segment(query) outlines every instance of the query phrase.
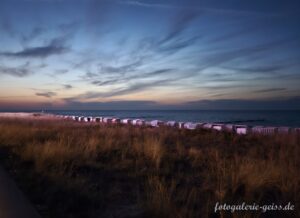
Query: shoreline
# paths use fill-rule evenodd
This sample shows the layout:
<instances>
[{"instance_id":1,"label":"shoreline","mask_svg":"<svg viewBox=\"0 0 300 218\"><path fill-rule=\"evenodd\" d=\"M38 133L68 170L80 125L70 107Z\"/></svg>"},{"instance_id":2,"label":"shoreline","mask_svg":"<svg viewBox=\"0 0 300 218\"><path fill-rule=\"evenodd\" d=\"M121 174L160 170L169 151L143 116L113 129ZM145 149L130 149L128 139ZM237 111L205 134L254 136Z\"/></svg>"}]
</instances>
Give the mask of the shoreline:
<instances>
[{"instance_id":1,"label":"shoreline","mask_svg":"<svg viewBox=\"0 0 300 218\"><path fill-rule=\"evenodd\" d=\"M1 118L8 119L14 119L31 120L59 120L59 118L53 114L46 113L24 112L0 112L0 120Z\"/></svg>"}]
</instances>

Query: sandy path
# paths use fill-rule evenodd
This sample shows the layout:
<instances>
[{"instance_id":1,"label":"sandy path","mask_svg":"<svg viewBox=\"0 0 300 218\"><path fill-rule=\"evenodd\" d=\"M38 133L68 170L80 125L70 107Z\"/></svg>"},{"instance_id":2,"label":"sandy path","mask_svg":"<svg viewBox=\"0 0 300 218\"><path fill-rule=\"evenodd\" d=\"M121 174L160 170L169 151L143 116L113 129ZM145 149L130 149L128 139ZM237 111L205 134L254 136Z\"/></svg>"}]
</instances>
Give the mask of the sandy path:
<instances>
[{"instance_id":1,"label":"sandy path","mask_svg":"<svg viewBox=\"0 0 300 218\"><path fill-rule=\"evenodd\" d=\"M9 176L1 166L0 167L0 217L7 218L37 218L41 217L39 215L30 203L23 194L18 188L15 183Z\"/></svg>"}]
</instances>

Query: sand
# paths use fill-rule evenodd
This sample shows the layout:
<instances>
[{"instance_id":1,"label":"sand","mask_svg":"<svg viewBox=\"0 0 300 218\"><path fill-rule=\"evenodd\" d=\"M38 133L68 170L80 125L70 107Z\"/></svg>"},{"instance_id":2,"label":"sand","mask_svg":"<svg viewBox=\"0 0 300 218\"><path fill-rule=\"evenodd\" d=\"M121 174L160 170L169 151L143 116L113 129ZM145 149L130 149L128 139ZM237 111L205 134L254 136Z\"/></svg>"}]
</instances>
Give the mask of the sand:
<instances>
[{"instance_id":1,"label":"sand","mask_svg":"<svg viewBox=\"0 0 300 218\"><path fill-rule=\"evenodd\" d=\"M40 218L40 216L27 198L19 189L15 183L0 165L0 217L3 218Z\"/></svg>"},{"instance_id":2,"label":"sand","mask_svg":"<svg viewBox=\"0 0 300 218\"><path fill-rule=\"evenodd\" d=\"M4 118L21 119L52 119L50 120L58 119L55 115L51 114L43 113L39 113L15 112L0 112L0 118Z\"/></svg>"}]
</instances>

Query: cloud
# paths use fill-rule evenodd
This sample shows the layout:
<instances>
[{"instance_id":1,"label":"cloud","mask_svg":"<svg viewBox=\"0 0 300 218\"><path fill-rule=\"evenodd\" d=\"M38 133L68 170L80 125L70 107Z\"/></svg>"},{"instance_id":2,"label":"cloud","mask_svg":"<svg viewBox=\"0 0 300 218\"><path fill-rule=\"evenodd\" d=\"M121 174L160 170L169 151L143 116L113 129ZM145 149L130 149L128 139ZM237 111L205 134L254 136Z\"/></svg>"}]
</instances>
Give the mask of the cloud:
<instances>
[{"instance_id":1,"label":"cloud","mask_svg":"<svg viewBox=\"0 0 300 218\"><path fill-rule=\"evenodd\" d=\"M85 99L104 98L113 97L117 96L121 96L133 93L136 93L144 90L148 90L156 87L165 86L176 80L177 79L167 79L163 80L159 80L148 82L142 82L130 84L130 82L126 87L122 88L112 89L111 91L105 92L87 92L83 94L76 96L75 99Z\"/></svg>"},{"instance_id":2,"label":"cloud","mask_svg":"<svg viewBox=\"0 0 300 218\"><path fill-rule=\"evenodd\" d=\"M146 83L137 83L133 84L128 87L111 91L106 93L102 93L102 96L100 97L109 97L120 96L129 94L134 93L148 89L150 89L164 85L165 85L170 82L167 78L166 80L163 80Z\"/></svg>"},{"instance_id":3,"label":"cloud","mask_svg":"<svg viewBox=\"0 0 300 218\"><path fill-rule=\"evenodd\" d=\"M33 74L32 68L31 70L30 67L30 63L28 62L18 67L10 67L0 66L0 75L3 74L4 74L17 77L24 77Z\"/></svg>"},{"instance_id":4,"label":"cloud","mask_svg":"<svg viewBox=\"0 0 300 218\"><path fill-rule=\"evenodd\" d=\"M275 110L300 110L300 96L294 96L296 97L255 100L233 99L200 100L196 101L179 103L169 104L163 104L158 102L152 101L117 101L99 102L95 101L89 102L82 102L78 99L65 99L65 105L60 109L67 109L78 110L82 109L89 110Z\"/></svg>"},{"instance_id":5,"label":"cloud","mask_svg":"<svg viewBox=\"0 0 300 218\"><path fill-rule=\"evenodd\" d=\"M199 62L199 67L200 71L212 67L217 67L221 65L232 61L238 59L244 59L249 58L254 55L261 54L265 52L269 52L274 49L281 47L293 42L298 39L294 38L284 38L266 43L263 43L246 47L226 50L220 50L213 53L203 54L204 57ZM257 70L268 72L274 71L282 68L282 66L261 67L261 65L258 69L252 68L239 68L228 66L224 67L230 68L247 72L251 72Z\"/></svg>"},{"instance_id":6,"label":"cloud","mask_svg":"<svg viewBox=\"0 0 300 218\"><path fill-rule=\"evenodd\" d=\"M200 37L196 36L187 35L184 33L200 13L189 10L190 11L179 9L170 20L169 28L166 28L166 32L154 37L143 37L136 42L135 46L131 47L129 51L124 48L125 54L113 54L114 59L117 60L118 65L109 65L100 63L96 65L96 68L91 67L95 62L99 61L99 57L95 60L91 61L92 58L87 59L87 65L85 60L79 64L74 65L74 67L85 65L83 68L87 73L81 77L94 85L101 86L115 84L128 81L150 76L141 72L150 67L147 67L155 64L159 57L164 57L169 56L195 44ZM162 58L158 61L164 60ZM101 3L99 3L101 7Z\"/></svg>"},{"instance_id":7,"label":"cloud","mask_svg":"<svg viewBox=\"0 0 300 218\"><path fill-rule=\"evenodd\" d=\"M295 96L295 97L280 99L251 100L234 99L202 100L197 101L174 104L163 104L158 102L152 101L116 101L100 102L98 101L82 102L78 100L70 98L62 99L66 103L62 104L58 104L46 102L42 102L38 103L34 102L9 102L1 100L0 103L0 110L15 110L19 111L21 109L19 108L31 110L50 109L73 110L275 110L300 110L300 96Z\"/></svg>"},{"instance_id":8,"label":"cloud","mask_svg":"<svg viewBox=\"0 0 300 218\"><path fill-rule=\"evenodd\" d=\"M160 46L158 49L159 52L166 52L168 54L172 54L190 46L191 46L196 43L196 41L200 38L199 36L195 36L190 38L178 40L167 45Z\"/></svg>"},{"instance_id":9,"label":"cloud","mask_svg":"<svg viewBox=\"0 0 300 218\"><path fill-rule=\"evenodd\" d=\"M178 9L179 7L180 6L173 5L163 4L159 4L149 3L138 1L118 1L118 3L123 4L135 6L142 7L150 8L165 9Z\"/></svg>"},{"instance_id":10,"label":"cloud","mask_svg":"<svg viewBox=\"0 0 300 218\"><path fill-rule=\"evenodd\" d=\"M54 75L61 75L65 74L69 72L69 70L65 69L59 69L61 70L56 70L54 73Z\"/></svg>"},{"instance_id":11,"label":"cloud","mask_svg":"<svg viewBox=\"0 0 300 218\"><path fill-rule=\"evenodd\" d=\"M216 15L220 15L239 16L247 16L268 17L275 17L285 14L283 13L276 13L259 11L249 10L244 10L232 9L224 8L204 7L203 5L197 4L197 1L189 1L188 3L180 4L171 4L151 3L139 1L130 0L127 0L123 1L116 1L120 4L139 7L157 9L179 10L185 9L186 10L200 11Z\"/></svg>"},{"instance_id":12,"label":"cloud","mask_svg":"<svg viewBox=\"0 0 300 218\"><path fill-rule=\"evenodd\" d=\"M153 71L148 73L144 73L138 72L132 75L120 77L118 74L115 78L107 80L95 80L91 81L92 84L100 86L109 85L115 84L126 83L138 80L139 79L147 79L162 75L171 72L175 70L167 68L165 69L161 69Z\"/></svg>"},{"instance_id":13,"label":"cloud","mask_svg":"<svg viewBox=\"0 0 300 218\"><path fill-rule=\"evenodd\" d=\"M54 45L50 44L51 45L37 47L25 48L24 50L16 52L4 52L0 53L0 55L8 57L13 57L26 58L30 57L31 58L44 58L52 55L56 55L61 54L67 51L67 49L66 47Z\"/></svg>"},{"instance_id":14,"label":"cloud","mask_svg":"<svg viewBox=\"0 0 300 218\"><path fill-rule=\"evenodd\" d=\"M91 84L99 86L103 86L108 85L119 83L122 79L118 78L119 79L112 79L103 81L101 80L95 80L91 81Z\"/></svg>"},{"instance_id":15,"label":"cloud","mask_svg":"<svg viewBox=\"0 0 300 218\"><path fill-rule=\"evenodd\" d=\"M57 76L63 75L69 72L69 70L65 69L57 69L59 70L55 70L52 72L45 75L49 75L47 76L54 78L57 78Z\"/></svg>"},{"instance_id":16,"label":"cloud","mask_svg":"<svg viewBox=\"0 0 300 218\"><path fill-rule=\"evenodd\" d=\"M64 99L65 103L65 105L64 106L60 106L59 109L81 110L120 110L118 109L125 110L142 110L157 109L161 107L161 104L158 103L154 101L118 101L100 102L96 101L88 102L82 102L72 99Z\"/></svg>"},{"instance_id":17,"label":"cloud","mask_svg":"<svg viewBox=\"0 0 300 218\"><path fill-rule=\"evenodd\" d=\"M258 93L264 93L275 92L288 90L285 88L271 88L269 89L263 89L255 91L253 92Z\"/></svg>"},{"instance_id":18,"label":"cloud","mask_svg":"<svg viewBox=\"0 0 300 218\"><path fill-rule=\"evenodd\" d=\"M66 48L57 46L52 46L48 45L50 46L45 46L37 47L27 48L21 51L17 52L4 52L0 53L0 55L10 57L16 57L25 58L29 57L34 58L44 58L49 56L54 55L60 54L66 51Z\"/></svg>"},{"instance_id":19,"label":"cloud","mask_svg":"<svg viewBox=\"0 0 300 218\"><path fill-rule=\"evenodd\" d=\"M198 16L198 12L194 11L180 11L172 20L168 33L157 43L160 45L165 44L173 40L182 34L189 26L192 21Z\"/></svg>"},{"instance_id":20,"label":"cloud","mask_svg":"<svg viewBox=\"0 0 300 218\"><path fill-rule=\"evenodd\" d=\"M40 92L36 93L36 96L40 96L48 98L51 98L57 95L57 93L55 92L48 91L50 92Z\"/></svg>"},{"instance_id":21,"label":"cloud","mask_svg":"<svg viewBox=\"0 0 300 218\"><path fill-rule=\"evenodd\" d=\"M123 88L115 89L111 91L105 92L88 92L82 95L78 96L78 97L82 99L100 98L105 98L119 96L126 95L131 93L135 93L141 91L151 88L152 88L160 86L165 85L170 81L168 80L160 80L162 81L157 81L146 83L138 83L132 84L127 87Z\"/></svg>"},{"instance_id":22,"label":"cloud","mask_svg":"<svg viewBox=\"0 0 300 218\"><path fill-rule=\"evenodd\" d=\"M48 65L49 64L41 63L38 67L37 65L38 68L42 69L47 67Z\"/></svg>"},{"instance_id":23,"label":"cloud","mask_svg":"<svg viewBox=\"0 0 300 218\"><path fill-rule=\"evenodd\" d=\"M0 52L0 56L10 57L19 58L45 58L49 56L62 54L63 53L67 52L69 49L64 44L66 40L66 35L52 39L46 46L29 47L17 52Z\"/></svg>"},{"instance_id":24,"label":"cloud","mask_svg":"<svg viewBox=\"0 0 300 218\"><path fill-rule=\"evenodd\" d=\"M173 15L169 20L165 29L165 32L161 33L160 36L152 37L147 37L140 39L139 43L137 43L137 47L138 48L134 49L134 54L140 54L140 56L144 56L149 52L155 55L161 55L168 56L188 47L193 45L202 37L198 35L185 34L192 24L200 14L200 11L193 10L191 9L187 9L183 7L178 7L178 8ZM147 59L152 56L150 55Z\"/></svg>"},{"instance_id":25,"label":"cloud","mask_svg":"<svg viewBox=\"0 0 300 218\"><path fill-rule=\"evenodd\" d=\"M73 87L73 86L69 84L65 84L63 85L64 89L69 90L67 89L72 89Z\"/></svg>"},{"instance_id":26,"label":"cloud","mask_svg":"<svg viewBox=\"0 0 300 218\"><path fill-rule=\"evenodd\" d=\"M144 78L148 78L154 76L156 76L170 72L176 71L174 70L176 69L168 68L164 68L166 69L161 69L153 71L148 73L137 75L132 76L132 78L137 78L135 77Z\"/></svg>"},{"instance_id":27,"label":"cloud","mask_svg":"<svg viewBox=\"0 0 300 218\"><path fill-rule=\"evenodd\" d=\"M276 71L281 70L287 66L284 65L276 65L272 66L256 66L244 68L234 67L222 67L225 69L233 70L238 72L253 73L272 73Z\"/></svg>"},{"instance_id":28,"label":"cloud","mask_svg":"<svg viewBox=\"0 0 300 218\"><path fill-rule=\"evenodd\" d=\"M107 73L109 74L114 73L118 73L125 74L126 72L133 71L138 67L142 65L142 60L138 60L138 61L133 62L129 64L124 65L116 67L114 66L101 66L101 73Z\"/></svg>"}]
</instances>

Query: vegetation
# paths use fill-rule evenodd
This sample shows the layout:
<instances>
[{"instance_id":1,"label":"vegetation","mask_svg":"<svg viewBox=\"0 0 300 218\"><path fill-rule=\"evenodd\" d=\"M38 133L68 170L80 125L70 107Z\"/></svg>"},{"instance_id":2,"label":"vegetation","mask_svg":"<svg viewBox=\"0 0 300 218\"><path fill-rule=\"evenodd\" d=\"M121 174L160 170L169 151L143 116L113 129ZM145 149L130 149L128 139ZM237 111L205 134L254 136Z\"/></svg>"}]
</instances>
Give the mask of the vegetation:
<instances>
[{"instance_id":1,"label":"vegetation","mask_svg":"<svg viewBox=\"0 0 300 218\"><path fill-rule=\"evenodd\" d=\"M32 119L28 120L4 119L0 119L0 161L12 175L20 187L34 204L43 217L234 217L300 217L300 211L297 207L300 201L300 134L264 136L250 135L243 136L206 130L197 130L193 131L168 128L156 128L78 123L70 121ZM214 211L216 202L231 204L245 203L268 204L286 204L290 202L296 206L295 211L268 211L236 212Z\"/></svg>"}]
</instances>

